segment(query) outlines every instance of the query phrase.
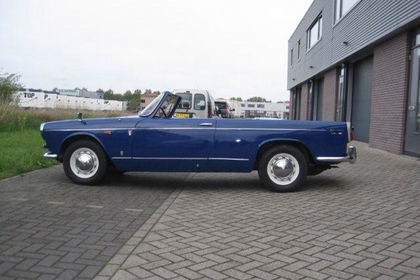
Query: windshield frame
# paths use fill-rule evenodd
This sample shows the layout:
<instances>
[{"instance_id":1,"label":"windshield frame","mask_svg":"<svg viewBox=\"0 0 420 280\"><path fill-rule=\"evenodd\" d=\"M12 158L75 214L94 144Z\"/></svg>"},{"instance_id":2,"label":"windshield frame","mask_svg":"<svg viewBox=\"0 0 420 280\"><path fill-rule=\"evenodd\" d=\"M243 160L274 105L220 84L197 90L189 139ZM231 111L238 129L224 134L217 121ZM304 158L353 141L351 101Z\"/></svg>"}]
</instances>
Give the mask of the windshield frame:
<instances>
[{"instance_id":1,"label":"windshield frame","mask_svg":"<svg viewBox=\"0 0 420 280\"><path fill-rule=\"evenodd\" d=\"M148 117L154 114L156 110L159 106L166 94L164 93L160 93L156 98L151 101L143 110L138 113L139 116L142 117ZM148 112L147 113L147 114L144 113Z\"/></svg>"}]
</instances>

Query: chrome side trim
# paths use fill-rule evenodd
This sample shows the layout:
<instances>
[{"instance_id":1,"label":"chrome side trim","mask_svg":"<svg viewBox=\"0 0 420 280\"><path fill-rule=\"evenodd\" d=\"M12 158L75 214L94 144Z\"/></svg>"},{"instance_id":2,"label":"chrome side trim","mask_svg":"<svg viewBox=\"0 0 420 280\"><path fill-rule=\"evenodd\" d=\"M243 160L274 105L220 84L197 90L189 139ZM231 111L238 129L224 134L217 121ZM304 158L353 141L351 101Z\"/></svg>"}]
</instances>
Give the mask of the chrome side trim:
<instances>
[{"instance_id":1,"label":"chrome side trim","mask_svg":"<svg viewBox=\"0 0 420 280\"><path fill-rule=\"evenodd\" d=\"M153 127L146 127L148 128L140 127L136 129L138 130L215 130L215 128L213 127L207 127L203 126L205 127L164 127L160 128L156 127L152 128Z\"/></svg>"},{"instance_id":2,"label":"chrome side trim","mask_svg":"<svg viewBox=\"0 0 420 280\"><path fill-rule=\"evenodd\" d=\"M243 158L209 158L209 160L218 160L233 161L249 161L249 159Z\"/></svg>"},{"instance_id":3,"label":"chrome side trim","mask_svg":"<svg viewBox=\"0 0 420 280\"><path fill-rule=\"evenodd\" d=\"M92 129L84 128L74 128L70 129L57 129L45 130L49 132L52 131L100 131L107 130L111 131L124 130L128 130L133 128L90 128Z\"/></svg>"},{"instance_id":4,"label":"chrome side trim","mask_svg":"<svg viewBox=\"0 0 420 280\"><path fill-rule=\"evenodd\" d=\"M215 129L224 130L247 130L264 131L327 131L324 129L314 129L296 128L217 128Z\"/></svg>"},{"instance_id":5,"label":"chrome side trim","mask_svg":"<svg viewBox=\"0 0 420 280\"><path fill-rule=\"evenodd\" d=\"M219 130L228 130L249 131L327 131L324 129L309 129L289 128L227 128L199 127L152 127L143 128L145 127L140 127L136 129L139 130L198 130L206 129Z\"/></svg>"},{"instance_id":6,"label":"chrome side trim","mask_svg":"<svg viewBox=\"0 0 420 280\"><path fill-rule=\"evenodd\" d=\"M48 158L52 158L56 159L58 157L57 154L45 153L43 156L43 157Z\"/></svg>"},{"instance_id":7,"label":"chrome side trim","mask_svg":"<svg viewBox=\"0 0 420 280\"><path fill-rule=\"evenodd\" d=\"M132 159L139 160L149 159L150 160L207 160L207 158L198 158L200 157L195 158L191 158L169 157L132 157Z\"/></svg>"},{"instance_id":8,"label":"chrome side trim","mask_svg":"<svg viewBox=\"0 0 420 280\"><path fill-rule=\"evenodd\" d=\"M342 157L316 157L317 161L324 162L333 163L348 162L352 164L356 162L357 158L357 152L356 147L352 146L349 146L347 150L347 154L349 155Z\"/></svg>"},{"instance_id":9,"label":"chrome side trim","mask_svg":"<svg viewBox=\"0 0 420 280\"><path fill-rule=\"evenodd\" d=\"M324 129L307 129L301 128L303 129L297 128L227 128L207 127L202 127L149 127L127 128L81 128L61 129L57 129L45 130L49 132L52 131L99 131L108 130L112 131L123 130L226 130L249 131L327 131Z\"/></svg>"},{"instance_id":10,"label":"chrome side trim","mask_svg":"<svg viewBox=\"0 0 420 280\"><path fill-rule=\"evenodd\" d=\"M112 157L112 159L121 160L126 160L130 159L139 160L217 160L236 161L249 161L249 159L243 158L204 158L198 157L190 158L170 157Z\"/></svg>"}]
</instances>

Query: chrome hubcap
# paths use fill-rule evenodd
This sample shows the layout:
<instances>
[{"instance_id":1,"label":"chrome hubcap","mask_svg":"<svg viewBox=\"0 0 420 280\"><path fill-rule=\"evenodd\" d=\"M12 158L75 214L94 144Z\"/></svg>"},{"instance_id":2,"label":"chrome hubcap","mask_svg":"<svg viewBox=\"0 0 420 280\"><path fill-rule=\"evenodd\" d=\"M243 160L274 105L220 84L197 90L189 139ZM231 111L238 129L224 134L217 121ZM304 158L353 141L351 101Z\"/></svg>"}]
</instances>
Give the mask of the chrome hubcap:
<instances>
[{"instance_id":1,"label":"chrome hubcap","mask_svg":"<svg viewBox=\"0 0 420 280\"><path fill-rule=\"evenodd\" d=\"M70 165L71 169L75 175L79 177L84 179L89 178L95 175L98 169L98 158L95 152L88 148L80 148L75 150L72 155L70 159Z\"/></svg>"},{"instance_id":2,"label":"chrome hubcap","mask_svg":"<svg viewBox=\"0 0 420 280\"><path fill-rule=\"evenodd\" d=\"M267 172L271 180L275 183L279 185L287 185L295 181L299 174L300 169L299 164L296 158L289 154L285 153L277 154L271 158L267 166Z\"/></svg>"}]
</instances>

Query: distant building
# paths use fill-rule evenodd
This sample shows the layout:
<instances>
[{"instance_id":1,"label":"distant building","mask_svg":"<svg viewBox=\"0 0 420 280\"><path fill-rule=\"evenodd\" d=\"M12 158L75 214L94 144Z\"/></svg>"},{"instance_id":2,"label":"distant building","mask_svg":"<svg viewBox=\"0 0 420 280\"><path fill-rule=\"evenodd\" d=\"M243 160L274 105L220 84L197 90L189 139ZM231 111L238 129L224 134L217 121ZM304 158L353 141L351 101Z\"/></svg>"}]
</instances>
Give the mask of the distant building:
<instances>
[{"instance_id":1,"label":"distant building","mask_svg":"<svg viewBox=\"0 0 420 280\"><path fill-rule=\"evenodd\" d=\"M351 122L354 138L359 141L366 142L372 147L396 153L403 153L420 156L420 1L415 0L382 1L372 0L314 0L288 41L288 88L291 93L291 114L293 119L308 120L330 120Z\"/></svg>"},{"instance_id":2,"label":"distant building","mask_svg":"<svg viewBox=\"0 0 420 280\"><path fill-rule=\"evenodd\" d=\"M244 115L243 114L242 108L240 102L235 100L230 100L222 98L218 98L214 101L222 101L227 102L227 103L230 108L230 109L234 109L231 113L234 119L235 118L239 118Z\"/></svg>"},{"instance_id":3,"label":"distant building","mask_svg":"<svg viewBox=\"0 0 420 280\"><path fill-rule=\"evenodd\" d=\"M89 91L85 89L57 89L57 91L60 95L64 95L81 97L94 98L99 99L103 99L104 93L101 93Z\"/></svg>"},{"instance_id":4,"label":"distant building","mask_svg":"<svg viewBox=\"0 0 420 280\"><path fill-rule=\"evenodd\" d=\"M40 108L63 109L93 110L110 111L123 111L127 110L127 102L123 101L105 100L101 98L93 98L85 97L69 94L61 94L58 92L46 91L39 89L29 89L21 88L15 96L15 99L19 107L26 108Z\"/></svg>"},{"instance_id":5,"label":"distant building","mask_svg":"<svg viewBox=\"0 0 420 280\"><path fill-rule=\"evenodd\" d=\"M144 109L146 107L160 94L157 93L145 93L147 94L142 94L141 96L140 111Z\"/></svg>"},{"instance_id":6,"label":"distant building","mask_svg":"<svg viewBox=\"0 0 420 280\"><path fill-rule=\"evenodd\" d=\"M239 102L242 109L242 117L246 118L261 117L266 117L284 119L289 119L289 101L276 103L262 102L250 102L246 101L244 102Z\"/></svg>"}]
</instances>

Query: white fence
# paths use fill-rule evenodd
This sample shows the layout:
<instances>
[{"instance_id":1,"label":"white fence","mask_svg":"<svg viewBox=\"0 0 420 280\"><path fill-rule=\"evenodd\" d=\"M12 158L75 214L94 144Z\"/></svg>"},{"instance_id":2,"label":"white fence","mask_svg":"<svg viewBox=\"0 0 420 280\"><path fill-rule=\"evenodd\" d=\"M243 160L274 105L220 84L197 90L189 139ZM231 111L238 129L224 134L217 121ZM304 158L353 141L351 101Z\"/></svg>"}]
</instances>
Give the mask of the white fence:
<instances>
[{"instance_id":1,"label":"white fence","mask_svg":"<svg viewBox=\"0 0 420 280\"><path fill-rule=\"evenodd\" d=\"M19 107L28 108L42 108L65 109L95 110L99 110L104 111L104 110L117 111L125 111L127 108L127 102L123 101L108 100L64 95L56 94L52 93L36 92L20 91L15 95L17 103Z\"/></svg>"}]
</instances>

